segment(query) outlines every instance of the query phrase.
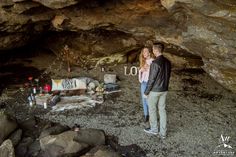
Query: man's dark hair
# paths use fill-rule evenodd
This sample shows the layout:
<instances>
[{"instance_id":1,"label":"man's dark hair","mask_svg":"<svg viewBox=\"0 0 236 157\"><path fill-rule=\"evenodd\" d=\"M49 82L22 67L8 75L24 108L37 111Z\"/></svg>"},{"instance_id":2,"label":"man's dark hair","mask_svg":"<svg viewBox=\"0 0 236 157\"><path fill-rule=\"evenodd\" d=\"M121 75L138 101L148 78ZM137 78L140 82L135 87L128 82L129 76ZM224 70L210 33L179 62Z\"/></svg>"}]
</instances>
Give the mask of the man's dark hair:
<instances>
[{"instance_id":1,"label":"man's dark hair","mask_svg":"<svg viewBox=\"0 0 236 157\"><path fill-rule=\"evenodd\" d=\"M164 50L164 44L160 43L154 43L153 46L153 48L155 48L159 49L162 54Z\"/></svg>"}]
</instances>

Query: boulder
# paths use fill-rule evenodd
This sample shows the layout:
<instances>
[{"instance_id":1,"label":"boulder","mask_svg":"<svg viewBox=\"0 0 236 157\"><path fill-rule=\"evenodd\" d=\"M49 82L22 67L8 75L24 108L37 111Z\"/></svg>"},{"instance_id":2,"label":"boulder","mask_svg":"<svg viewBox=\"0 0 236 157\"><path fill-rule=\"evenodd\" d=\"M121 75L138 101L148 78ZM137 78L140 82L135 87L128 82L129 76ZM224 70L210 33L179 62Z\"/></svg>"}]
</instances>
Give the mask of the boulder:
<instances>
[{"instance_id":1,"label":"boulder","mask_svg":"<svg viewBox=\"0 0 236 157\"><path fill-rule=\"evenodd\" d=\"M110 148L111 147L105 146L99 146L94 148L84 155L81 157L122 157L122 155L121 155Z\"/></svg>"},{"instance_id":2,"label":"boulder","mask_svg":"<svg viewBox=\"0 0 236 157\"><path fill-rule=\"evenodd\" d=\"M68 130L69 130L69 127L60 125L57 125L46 129L42 131L39 137L39 139L40 139L49 135L56 135Z\"/></svg>"},{"instance_id":3,"label":"boulder","mask_svg":"<svg viewBox=\"0 0 236 157\"><path fill-rule=\"evenodd\" d=\"M16 122L8 118L8 116L2 113L0 113L0 144L14 131L17 127L18 126Z\"/></svg>"},{"instance_id":4,"label":"boulder","mask_svg":"<svg viewBox=\"0 0 236 157\"><path fill-rule=\"evenodd\" d=\"M23 121L19 122L20 127L25 131L27 130L31 130L31 131L35 129L36 121L34 117L29 117L31 118L28 118Z\"/></svg>"},{"instance_id":5,"label":"boulder","mask_svg":"<svg viewBox=\"0 0 236 157\"><path fill-rule=\"evenodd\" d=\"M41 149L40 145L39 140L36 140L28 146L28 150L27 151L26 156L32 157L33 156L37 156L39 153Z\"/></svg>"},{"instance_id":6,"label":"boulder","mask_svg":"<svg viewBox=\"0 0 236 157\"><path fill-rule=\"evenodd\" d=\"M12 12L17 14L21 14L25 13L30 10L36 8L40 6L41 5L35 2L24 2L22 3L14 3L13 7L11 9Z\"/></svg>"},{"instance_id":7,"label":"boulder","mask_svg":"<svg viewBox=\"0 0 236 157\"><path fill-rule=\"evenodd\" d=\"M17 156L20 157L26 157L28 151L28 147L35 141L30 137L26 137L22 139L17 146L15 151L16 151Z\"/></svg>"},{"instance_id":8,"label":"boulder","mask_svg":"<svg viewBox=\"0 0 236 157\"><path fill-rule=\"evenodd\" d=\"M54 9L58 9L70 6L75 4L79 2L79 0L42 0L44 1L40 0L34 0L32 1L38 2L47 7Z\"/></svg>"},{"instance_id":9,"label":"boulder","mask_svg":"<svg viewBox=\"0 0 236 157\"><path fill-rule=\"evenodd\" d=\"M11 140L7 139L9 140L4 141L0 147L0 157L15 157L14 148L13 144L12 144Z\"/></svg>"},{"instance_id":10,"label":"boulder","mask_svg":"<svg viewBox=\"0 0 236 157\"><path fill-rule=\"evenodd\" d=\"M41 157L60 157L64 155L64 148L61 146L53 145L49 145L48 144L47 149L43 150L41 150L38 156ZM64 156L71 156L67 154L67 155Z\"/></svg>"},{"instance_id":11,"label":"boulder","mask_svg":"<svg viewBox=\"0 0 236 157\"><path fill-rule=\"evenodd\" d=\"M61 155L75 154L79 153L85 149L88 148L89 145L84 143L79 143L73 140L77 136L77 132L73 131L67 131L57 135L51 135L44 137L40 139L40 143L41 149L49 154L54 157Z\"/></svg>"},{"instance_id":12,"label":"boulder","mask_svg":"<svg viewBox=\"0 0 236 157\"><path fill-rule=\"evenodd\" d=\"M22 131L23 130L19 129L17 130L10 135L9 139L11 140L14 147L19 143L22 137Z\"/></svg>"},{"instance_id":13,"label":"boulder","mask_svg":"<svg viewBox=\"0 0 236 157\"><path fill-rule=\"evenodd\" d=\"M85 143L91 145L89 146L104 145L105 143L105 134L103 130L93 129L81 129L80 131L79 129L77 136L73 139L76 141L80 143Z\"/></svg>"}]
</instances>

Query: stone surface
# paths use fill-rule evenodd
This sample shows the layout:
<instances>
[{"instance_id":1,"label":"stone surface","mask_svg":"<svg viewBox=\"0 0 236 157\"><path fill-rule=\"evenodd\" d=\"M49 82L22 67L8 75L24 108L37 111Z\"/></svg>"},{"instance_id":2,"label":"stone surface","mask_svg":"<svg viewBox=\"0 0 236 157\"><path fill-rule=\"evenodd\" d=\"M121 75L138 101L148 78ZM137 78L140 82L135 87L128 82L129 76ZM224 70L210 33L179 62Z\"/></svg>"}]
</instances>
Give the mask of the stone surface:
<instances>
[{"instance_id":1,"label":"stone surface","mask_svg":"<svg viewBox=\"0 0 236 157\"><path fill-rule=\"evenodd\" d=\"M108 64L121 63L127 63L127 54L131 51L137 50L139 47L136 40L130 35L116 30L112 31L104 30L95 30L93 31L87 31L80 33L64 33L58 34L46 40L44 46L48 48L53 52L65 60L66 60L67 56L63 53L64 51L63 47L68 44L69 48L69 55L68 60L73 64L83 66L95 66Z\"/></svg>"},{"instance_id":2,"label":"stone surface","mask_svg":"<svg viewBox=\"0 0 236 157\"><path fill-rule=\"evenodd\" d=\"M136 55L140 52L140 48L145 45L149 41L155 42L160 41L168 44L172 44L197 56L201 57L204 64L203 69L213 78L226 88L236 92L236 50L235 46L236 36L236 2L227 0L198 0L194 1L186 0L165 0L157 1L153 0L147 1L139 0L123 1L125 0L111 1L92 1L60 0L55 1L47 0L42 1L34 0L40 3L24 1L20 1L16 3L12 1L5 1L0 6L0 33L2 34L0 38L0 50L10 49L28 44L33 40L39 39L41 34L50 31L57 32L56 35L48 35L46 40L44 46L52 51L59 56L61 55L65 44L68 44L71 51L70 57L60 56L66 60L70 60L71 64L90 66L96 66L106 64L123 63L127 62L130 55Z\"/></svg>"},{"instance_id":3,"label":"stone surface","mask_svg":"<svg viewBox=\"0 0 236 157\"><path fill-rule=\"evenodd\" d=\"M0 50L7 50L23 46L35 39L38 39L40 34L47 30L50 24L50 20L53 16L50 10L39 4L35 2L26 1L14 3L11 1L5 1L2 3L1 1L0 8L0 34L1 32L0 41Z\"/></svg>"},{"instance_id":4,"label":"stone surface","mask_svg":"<svg viewBox=\"0 0 236 157\"><path fill-rule=\"evenodd\" d=\"M36 140L28 146L27 156L31 157L32 156L37 156L39 153L41 149L40 146L39 140Z\"/></svg>"},{"instance_id":5,"label":"stone surface","mask_svg":"<svg viewBox=\"0 0 236 157\"><path fill-rule=\"evenodd\" d=\"M46 129L42 131L39 137L39 139L40 139L49 135L56 135L61 133L67 130L69 130L69 127L64 126L60 125L57 125Z\"/></svg>"},{"instance_id":6,"label":"stone surface","mask_svg":"<svg viewBox=\"0 0 236 157\"><path fill-rule=\"evenodd\" d=\"M24 130L30 130L30 131L34 130L36 125L36 121L34 117L29 117L31 118L24 119L24 121L19 121L19 123L20 127Z\"/></svg>"},{"instance_id":7,"label":"stone surface","mask_svg":"<svg viewBox=\"0 0 236 157\"><path fill-rule=\"evenodd\" d=\"M58 9L70 6L75 4L79 2L79 0L42 0L44 1L40 0L34 0L32 1L38 2L42 4L47 7L54 9Z\"/></svg>"},{"instance_id":8,"label":"stone surface","mask_svg":"<svg viewBox=\"0 0 236 157\"><path fill-rule=\"evenodd\" d=\"M22 137L22 131L23 130L19 129L17 130L10 135L9 139L11 140L14 147L19 143Z\"/></svg>"},{"instance_id":9,"label":"stone surface","mask_svg":"<svg viewBox=\"0 0 236 157\"><path fill-rule=\"evenodd\" d=\"M221 84L232 91L236 92L236 71L235 60L236 54L234 43L236 36L235 13L236 13L235 9L236 3L232 1L197 1L194 3L188 3L188 0L163 0L162 3L169 11L169 12L173 14L171 18L175 23L176 30L174 34L170 35L166 34L162 37L163 41L177 45L181 46L180 47L200 56L204 63L203 69L212 77Z\"/></svg>"},{"instance_id":10,"label":"stone surface","mask_svg":"<svg viewBox=\"0 0 236 157\"><path fill-rule=\"evenodd\" d=\"M13 144L12 144L11 140L8 140L4 141L0 147L0 156L3 157L15 157L14 148Z\"/></svg>"},{"instance_id":11,"label":"stone surface","mask_svg":"<svg viewBox=\"0 0 236 157\"><path fill-rule=\"evenodd\" d=\"M74 140L80 143L84 143L88 144L92 146L99 145L104 145L105 143L105 135L104 131L96 129L83 129L79 130L77 135Z\"/></svg>"},{"instance_id":12,"label":"stone surface","mask_svg":"<svg viewBox=\"0 0 236 157\"><path fill-rule=\"evenodd\" d=\"M82 156L83 157L122 157L121 155L110 148L111 147L105 146L100 146L98 147L93 148L90 152L89 152Z\"/></svg>"},{"instance_id":13,"label":"stone surface","mask_svg":"<svg viewBox=\"0 0 236 157\"><path fill-rule=\"evenodd\" d=\"M73 140L77 136L77 132L73 131L67 131L57 135L50 135L40 139L40 143L41 149L49 154L51 154L51 156L56 156L70 154L75 154L83 150L88 147L88 144L83 143L79 143Z\"/></svg>"},{"instance_id":14,"label":"stone surface","mask_svg":"<svg viewBox=\"0 0 236 157\"><path fill-rule=\"evenodd\" d=\"M30 137L26 137L24 138L23 138L17 146L16 149L16 153L18 156L19 157L25 157L27 155L29 146L35 141Z\"/></svg>"},{"instance_id":15,"label":"stone surface","mask_svg":"<svg viewBox=\"0 0 236 157\"><path fill-rule=\"evenodd\" d=\"M14 121L9 119L5 114L1 113L0 114L0 144L14 131L17 127L17 123Z\"/></svg>"}]
</instances>

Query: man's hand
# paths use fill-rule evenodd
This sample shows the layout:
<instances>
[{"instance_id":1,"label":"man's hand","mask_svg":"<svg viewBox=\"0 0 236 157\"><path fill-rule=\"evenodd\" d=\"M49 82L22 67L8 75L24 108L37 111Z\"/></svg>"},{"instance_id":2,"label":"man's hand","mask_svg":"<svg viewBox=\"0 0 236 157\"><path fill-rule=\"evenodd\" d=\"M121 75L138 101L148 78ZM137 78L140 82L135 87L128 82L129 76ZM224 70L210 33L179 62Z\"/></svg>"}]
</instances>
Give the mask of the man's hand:
<instances>
[{"instance_id":1,"label":"man's hand","mask_svg":"<svg viewBox=\"0 0 236 157\"><path fill-rule=\"evenodd\" d=\"M148 98L148 95L144 94L143 98L144 96L144 98Z\"/></svg>"}]
</instances>

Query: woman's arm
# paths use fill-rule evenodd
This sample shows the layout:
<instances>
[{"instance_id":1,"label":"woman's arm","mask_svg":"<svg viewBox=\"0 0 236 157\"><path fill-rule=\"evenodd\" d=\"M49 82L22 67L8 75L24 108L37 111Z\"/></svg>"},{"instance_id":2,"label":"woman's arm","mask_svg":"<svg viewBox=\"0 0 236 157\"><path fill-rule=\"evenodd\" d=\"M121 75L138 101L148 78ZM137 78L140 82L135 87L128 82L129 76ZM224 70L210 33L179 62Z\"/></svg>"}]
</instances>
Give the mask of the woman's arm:
<instances>
[{"instance_id":1,"label":"woman's arm","mask_svg":"<svg viewBox=\"0 0 236 157\"><path fill-rule=\"evenodd\" d=\"M139 79L140 84L142 80L142 69L140 67L139 72L139 77L138 75Z\"/></svg>"}]
</instances>

